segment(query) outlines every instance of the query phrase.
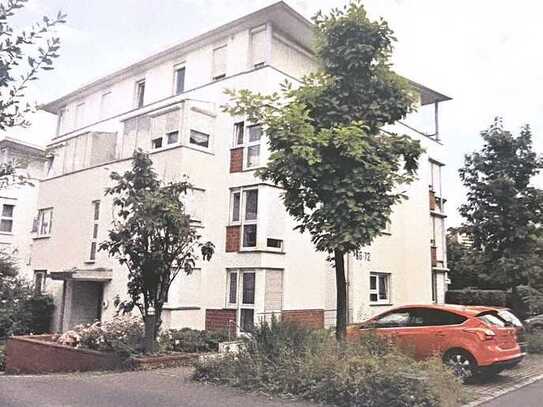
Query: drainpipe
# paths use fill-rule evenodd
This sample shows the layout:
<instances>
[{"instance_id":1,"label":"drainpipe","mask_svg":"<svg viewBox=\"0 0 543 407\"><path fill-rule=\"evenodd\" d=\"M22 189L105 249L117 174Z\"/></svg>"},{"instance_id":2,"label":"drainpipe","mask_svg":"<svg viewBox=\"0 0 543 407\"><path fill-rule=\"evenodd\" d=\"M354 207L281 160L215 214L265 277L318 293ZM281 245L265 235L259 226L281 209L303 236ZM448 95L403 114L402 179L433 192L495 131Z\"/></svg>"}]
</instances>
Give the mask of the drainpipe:
<instances>
[{"instance_id":1,"label":"drainpipe","mask_svg":"<svg viewBox=\"0 0 543 407\"><path fill-rule=\"evenodd\" d=\"M350 268L351 256L348 252L346 255L346 265L345 269L346 275L346 299L347 311L346 309L347 317L347 324L351 323L352 321L351 316L352 318L350 305L351 291L351 281Z\"/></svg>"}]
</instances>

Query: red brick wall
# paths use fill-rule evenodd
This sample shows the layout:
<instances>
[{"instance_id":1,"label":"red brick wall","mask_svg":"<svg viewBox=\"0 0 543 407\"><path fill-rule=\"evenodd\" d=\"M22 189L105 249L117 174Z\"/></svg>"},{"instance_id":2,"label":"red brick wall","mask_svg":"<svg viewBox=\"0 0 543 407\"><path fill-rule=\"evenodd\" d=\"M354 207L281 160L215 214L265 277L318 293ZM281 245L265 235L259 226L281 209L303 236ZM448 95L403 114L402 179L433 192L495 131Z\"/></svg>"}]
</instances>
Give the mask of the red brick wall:
<instances>
[{"instance_id":1,"label":"red brick wall","mask_svg":"<svg viewBox=\"0 0 543 407\"><path fill-rule=\"evenodd\" d=\"M240 248L241 226L226 226L226 243L225 252L238 252Z\"/></svg>"},{"instance_id":2,"label":"red brick wall","mask_svg":"<svg viewBox=\"0 0 543 407\"><path fill-rule=\"evenodd\" d=\"M429 193L429 200L430 210L433 211L436 209L436 197L434 192L430 190Z\"/></svg>"},{"instance_id":3,"label":"red brick wall","mask_svg":"<svg viewBox=\"0 0 543 407\"><path fill-rule=\"evenodd\" d=\"M437 265L437 247L432 246L431 249L431 261L432 267L436 267Z\"/></svg>"},{"instance_id":4,"label":"red brick wall","mask_svg":"<svg viewBox=\"0 0 543 407\"><path fill-rule=\"evenodd\" d=\"M230 172L232 173L237 172L241 172L243 168L243 147L239 148L231 149L230 166Z\"/></svg>"},{"instance_id":5,"label":"red brick wall","mask_svg":"<svg viewBox=\"0 0 543 407\"><path fill-rule=\"evenodd\" d=\"M233 309L206 309L205 329L209 331L221 331L230 329L230 333L232 337L236 337L236 332L237 310Z\"/></svg>"},{"instance_id":6,"label":"red brick wall","mask_svg":"<svg viewBox=\"0 0 543 407\"><path fill-rule=\"evenodd\" d=\"M292 310L282 311L281 318L282 316L282 321L295 323L309 328L317 329L324 328L324 310L320 309L310 309L306 310Z\"/></svg>"},{"instance_id":7,"label":"red brick wall","mask_svg":"<svg viewBox=\"0 0 543 407\"><path fill-rule=\"evenodd\" d=\"M106 370L118 369L121 365L119 358L113 354L77 349L50 342L51 336L33 336L31 337L12 337L7 340L5 368L7 374L37 374L53 372L60 372Z\"/></svg>"}]
</instances>

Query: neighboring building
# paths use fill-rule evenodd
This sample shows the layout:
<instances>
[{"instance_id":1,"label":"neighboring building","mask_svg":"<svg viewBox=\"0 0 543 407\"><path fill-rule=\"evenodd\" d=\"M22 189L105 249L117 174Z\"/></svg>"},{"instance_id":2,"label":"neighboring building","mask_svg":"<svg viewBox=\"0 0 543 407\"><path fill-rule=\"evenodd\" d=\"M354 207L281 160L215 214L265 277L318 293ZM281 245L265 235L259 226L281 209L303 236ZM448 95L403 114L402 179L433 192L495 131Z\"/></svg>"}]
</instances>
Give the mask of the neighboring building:
<instances>
[{"instance_id":1,"label":"neighboring building","mask_svg":"<svg viewBox=\"0 0 543 407\"><path fill-rule=\"evenodd\" d=\"M38 226L33 245L32 268L47 271L50 289L57 294L57 328L62 331L80 323L113 316L113 298L126 298L127 271L115 260L96 250L97 243L105 239L112 220L112 201L103 195L112 171L123 172L131 166L131 153L138 147L150 152L157 172L166 180L178 179L186 173L195 187L186 197L186 206L205 239L215 243L217 251L210 263L204 263L190 276L180 276L172 286L163 317L165 327L222 328L232 319L243 331L272 313L318 326L333 322L335 305L335 276L325 254L316 252L308 235L293 231L294 223L287 215L280 197L280 189L255 177L255 170L266 163L269 154L265 135L259 125L221 112L220 106L228 101L224 88L248 89L265 93L274 92L285 79L294 81L317 67L311 48L313 36L311 23L281 1L104 77L44 106L47 111L58 115L58 133L48 147L52 152L48 173L40 188ZM388 232L356 257L346 256L350 321L357 321L396 304L442 302L446 285L446 258L444 240L444 190L440 175L446 151L437 134L437 104L450 98L415 83L421 94L422 115L428 106L432 112L431 131L414 130L415 123L427 124L423 117L413 116L399 127L421 142L426 151L420 162L419 179L407 188L409 199L395 209Z\"/></svg>"},{"instance_id":2,"label":"neighboring building","mask_svg":"<svg viewBox=\"0 0 543 407\"><path fill-rule=\"evenodd\" d=\"M38 290L43 290L45 282L45 273L34 273L31 265L31 253L33 221L37 210L37 206L40 180L43 176L46 157L44 148L9 137L6 137L0 141L0 163L5 164L12 163L16 168L15 177L6 185L0 186L0 249L12 255L18 262L19 269L22 276L30 280L35 280ZM24 179L18 179L20 175Z\"/></svg>"}]
</instances>

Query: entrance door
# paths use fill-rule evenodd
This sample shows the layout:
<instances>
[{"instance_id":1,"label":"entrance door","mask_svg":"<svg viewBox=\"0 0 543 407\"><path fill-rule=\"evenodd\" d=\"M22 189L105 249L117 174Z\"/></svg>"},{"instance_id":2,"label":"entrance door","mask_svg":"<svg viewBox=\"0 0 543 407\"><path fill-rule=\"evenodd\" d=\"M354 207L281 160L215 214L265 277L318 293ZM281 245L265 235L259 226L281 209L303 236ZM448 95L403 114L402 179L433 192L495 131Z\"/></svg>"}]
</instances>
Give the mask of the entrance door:
<instances>
[{"instance_id":1,"label":"entrance door","mask_svg":"<svg viewBox=\"0 0 543 407\"><path fill-rule=\"evenodd\" d=\"M101 319L101 313L103 297L103 283L84 281L72 281L71 306L68 330L77 325L84 324L89 324Z\"/></svg>"}]
</instances>

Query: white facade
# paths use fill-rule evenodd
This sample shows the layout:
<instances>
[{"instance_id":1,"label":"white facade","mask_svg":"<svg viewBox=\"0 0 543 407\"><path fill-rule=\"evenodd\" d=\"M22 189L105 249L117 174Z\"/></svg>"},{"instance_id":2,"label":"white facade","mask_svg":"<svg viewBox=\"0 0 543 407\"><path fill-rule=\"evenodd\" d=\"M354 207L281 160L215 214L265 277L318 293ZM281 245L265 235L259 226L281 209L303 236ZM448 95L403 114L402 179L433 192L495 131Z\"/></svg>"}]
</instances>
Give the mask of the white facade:
<instances>
[{"instance_id":1,"label":"white facade","mask_svg":"<svg viewBox=\"0 0 543 407\"><path fill-rule=\"evenodd\" d=\"M31 247L33 242L31 232L33 228L33 223L37 208L40 181L44 172L44 165L46 161L44 148L8 137L0 140L0 160L2 164L12 163L17 167L15 177L24 176L24 183L16 178L6 186L0 187L0 249L13 256L17 261L20 273L25 279L34 280L34 274L31 264Z\"/></svg>"},{"instance_id":2,"label":"white facade","mask_svg":"<svg viewBox=\"0 0 543 407\"><path fill-rule=\"evenodd\" d=\"M104 189L111 184L109 175L112 171L123 172L131 166L131 153L138 147L150 152L156 171L166 180L180 179L186 174L194 186L186 201L188 211L199 224L204 239L213 241L217 250L211 262L202 263L193 275L179 277L171 289L163 320L166 327L189 326L202 329L220 318L235 318L235 323L243 328L272 313L298 311L297 315L320 313L329 322L335 308L335 278L325 255L315 251L309 237L296 231L281 202L279 189L255 177L254 170L265 163L268 155L265 135L239 118L223 113L220 107L228 101L224 89L248 89L264 93L271 93L286 79L293 81L316 68L311 52L312 30L310 23L283 3L278 3L195 38L90 84L47 105L45 110L59 115L58 133L49 146L53 155L46 178L42 183L39 196L40 222L33 244L32 266L34 270L47 270L50 280L48 284L57 299L56 328L62 330L79 323L112 316L114 297L126 298L126 270L104 253L95 251L96 243L105 239L112 220L111 197L104 197ZM408 187L409 199L394 210L389 234L380 238L357 258L347 257L350 319L356 321L392 305L440 301L444 298L446 263L443 242L435 237L444 227L440 210L430 217L429 191L432 162L444 163L444 146L434 137L425 136L404 126L402 130L420 140L426 150L420 164L419 179ZM420 85L422 103L426 105L448 99ZM442 262L432 261L433 250Z\"/></svg>"}]
</instances>

